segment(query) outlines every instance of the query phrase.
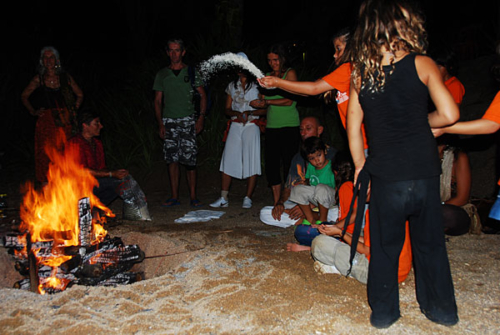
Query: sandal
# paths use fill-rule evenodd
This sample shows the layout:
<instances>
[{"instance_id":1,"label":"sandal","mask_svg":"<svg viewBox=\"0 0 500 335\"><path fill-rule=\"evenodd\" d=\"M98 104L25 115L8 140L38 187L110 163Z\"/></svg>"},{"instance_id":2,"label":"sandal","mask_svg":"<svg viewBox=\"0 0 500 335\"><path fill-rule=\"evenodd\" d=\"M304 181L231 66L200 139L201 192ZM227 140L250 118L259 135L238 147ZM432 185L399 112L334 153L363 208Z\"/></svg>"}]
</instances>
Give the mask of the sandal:
<instances>
[{"instance_id":1,"label":"sandal","mask_svg":"<svg viewBox=\"0 0 500 335\"><path fill-rule=\"evenodd\" d=\"M191 207L202 207L203 205L198 199L194 199L190 201L190 203Z\"/></svg>"},{"instance_id":2,"label":"sandal","mask_svg":"<svg viewBox=\"0 0 500 335\"><path fill-rule=\"evenodd\" d=\"M168 199L160 206L165 207L170 207L178 205L180 205L180 203L177 199L173 198L169 198L171 199Z\"/></svg>"}]
</instances>

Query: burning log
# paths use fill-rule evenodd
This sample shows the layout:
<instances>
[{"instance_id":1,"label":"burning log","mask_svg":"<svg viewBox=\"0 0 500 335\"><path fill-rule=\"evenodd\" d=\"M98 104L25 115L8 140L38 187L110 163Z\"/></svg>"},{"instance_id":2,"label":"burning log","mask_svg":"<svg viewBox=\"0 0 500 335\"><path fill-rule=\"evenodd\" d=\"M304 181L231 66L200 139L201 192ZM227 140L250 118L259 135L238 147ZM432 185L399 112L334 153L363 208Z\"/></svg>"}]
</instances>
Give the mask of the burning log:
<instances>
[{"instance_id":1,"label":"burning log","mask_svg":"<svg viewBox=\"0 0 500 335\"><path fill-rule=\"evenodd\" d=\"M79 245L85 247L91 245L92 239L92 217L91 210L90 201L88 197L80 199L78 203L79 213L79 220L78 224L80 232L79 233Z\"/></svg>"},{"instance_id":2,"label":"burning log","mask_svg":"<svg viewBox=\"0 0 500 335\"><path fill-rule=\"evenodd\" d=\"M137 245L124 245L121 239L109 237L102 224L106 219L99 216L99 211L107 216L115 216L112 212L102 204L92 191L97 182L90 172L80 166L78 149L67 145L63 153L48 147L46 151L52 162L49 168L47 185L40 191L29 185L20 210L22 221L20 227L24 233L4 236L4 245L15 258L17 271L28 278L15 283L15 287L41 293L54 293L59 292L74 284L106 286L131 283L143 279L145 274L129 272L135 264L140 262L146 257Z\"/></svg>"}]
</instances>

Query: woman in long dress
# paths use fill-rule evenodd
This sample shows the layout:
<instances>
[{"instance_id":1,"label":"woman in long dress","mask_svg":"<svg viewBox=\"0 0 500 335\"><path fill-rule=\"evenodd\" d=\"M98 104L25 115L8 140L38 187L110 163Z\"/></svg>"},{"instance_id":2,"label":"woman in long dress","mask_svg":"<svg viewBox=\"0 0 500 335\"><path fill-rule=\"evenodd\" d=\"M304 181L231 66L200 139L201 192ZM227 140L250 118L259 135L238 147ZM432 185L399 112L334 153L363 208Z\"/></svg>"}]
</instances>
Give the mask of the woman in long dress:
<instances>
[{"instance_id":1,"label":"woman in long dress","mask_svg":"<svg viewBox=\"0 0 500 335\"><path fill-rule=\"evenodd\" d=\"M60 147L64 143L66 139L78 132L76 112L80 106L83 100L83 93L71 75L63 71L60 64L59 52L54 47L44 47L41 51L39 69L38 74L36 74L22 93L21 98L23 105L26 107L30 114L38 117L35 130L35 161L36 179L39 183L43 184L47 182L47 173L50 160L45 151L46 145ZM64 138L59 137L60 130L64 134ZM36 91L36 99L31 95Z\"/></svg>"}]
</instances>

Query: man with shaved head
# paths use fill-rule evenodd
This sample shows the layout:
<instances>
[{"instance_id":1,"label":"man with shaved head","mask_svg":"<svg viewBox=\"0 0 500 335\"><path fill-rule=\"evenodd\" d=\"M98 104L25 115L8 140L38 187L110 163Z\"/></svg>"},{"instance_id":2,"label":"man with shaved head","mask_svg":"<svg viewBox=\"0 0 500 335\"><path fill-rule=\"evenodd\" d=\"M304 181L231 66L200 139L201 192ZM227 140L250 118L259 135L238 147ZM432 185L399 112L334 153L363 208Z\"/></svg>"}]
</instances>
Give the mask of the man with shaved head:
<instances>
[{"instance_id":1,"label":"man with shaved head","mask_svg":"<svg viewBox=\"0 0 500 335\"><path fill-rule=\"evenodd\" d=\"M304 219L304 214L298 205L289 200L291 189L296 185L305 181L305 176L307 163L299 152L292 159L291 164L286 183L278 201L272 206L267 206L261 209L260 216L261 221L267 224L285 228L294 225L300 220ZM324 130L318 118L313 116L308 116L303 118L300 124L300 133L302 141L310 137L320 137ZM327 159L333 162L337 150L329 145L327 151ZM329 210L329 220L334 220L337 210Z\"/></svg>"}]
</instances>

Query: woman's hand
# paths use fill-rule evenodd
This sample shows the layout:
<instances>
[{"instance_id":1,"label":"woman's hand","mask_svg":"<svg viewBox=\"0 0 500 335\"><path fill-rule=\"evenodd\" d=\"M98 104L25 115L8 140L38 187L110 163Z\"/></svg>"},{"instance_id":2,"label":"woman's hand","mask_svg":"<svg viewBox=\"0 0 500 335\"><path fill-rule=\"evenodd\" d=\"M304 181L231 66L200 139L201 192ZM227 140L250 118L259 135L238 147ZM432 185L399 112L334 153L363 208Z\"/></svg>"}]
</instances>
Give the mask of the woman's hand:
<instances>
[{"instance_id":1,"label":"woman's hand","mask_svg":"<svg viewBox=\"0 0 500 335\"><path fill-rule=\"evenodd\" d=\"M325 235L332 236L341 236L342 232L342 230L338 227L335 225L329 225L321 224L323 225L319 225L318 230L320 233Z\"/></svg>"},{"instance_id":2,"label":"woman's hand","mask_svg":"<svg viewBox=\"0 0 500 335\"><path fill-rule=\"evenodd\" d=\"M279 78L272 76L265 76L267 77L259 78L258 80L259 84L263 87L268 89L272 89L280 87L279 86Z\"/></svg>"},{"instance_id":3,"label":"woman's hand","mask_svg":"<svg viewBox=\"0 0 500 335\"><path fill-rule=\"evenodd\" d=\"M444 128L431 128L431 130L435 138L436 138L444 134L445 134L445 132Z\"/></svg>"},{"instance_id":4,"label":"woman's hand","mask_svg":"<svg viewBox=\"0 0 500 335\"><path fill-rule=\"evenodd\" d=\"M267 104L265 99L255 99L257 100L253 100L250 102L250 106L256 109L263 109L267 108Z\"/></svg>"},{"instance_id":5,"label":"woman's hand","mask_svg":"<svg viewBox=\"0 0 500 335\"><path fill-rule=\"evenodd\" d=\"M237 118L241 123L246 124L248 121L248 117L250 113L247 111L243 112L237 114Z\"/></svg>"},{"instance_id":6,"label":"woman's hand","mask_svg":"<svg viewBox=\"0 0 500 335\"><path fill-rule=\"evenodd\" d=\"M39 117L44 115L45 111L45 108L39 108L41 109L34 110L34 113L33 111L32 115L37 116Z\"/></svg>"}]
</instances>

